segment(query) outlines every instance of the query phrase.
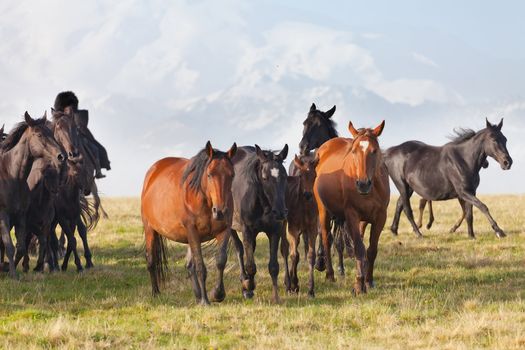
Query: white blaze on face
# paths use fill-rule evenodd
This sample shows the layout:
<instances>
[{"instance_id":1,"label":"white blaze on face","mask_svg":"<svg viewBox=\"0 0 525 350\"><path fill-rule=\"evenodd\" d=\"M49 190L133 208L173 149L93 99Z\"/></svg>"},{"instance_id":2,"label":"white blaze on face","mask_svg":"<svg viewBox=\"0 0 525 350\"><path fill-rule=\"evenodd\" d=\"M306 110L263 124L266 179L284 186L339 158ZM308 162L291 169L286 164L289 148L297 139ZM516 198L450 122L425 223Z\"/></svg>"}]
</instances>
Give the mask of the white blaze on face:
<instances>
[{"instance_id":1,"label":"white blaze on face","mask_svg":"<svg viewBox=\"0 0 525 350\"><path fill-rule=\"evenodd\" d=\"M369 141L360 141L360 143L359 144L362 149L363 153L365 153L369 146Z\"/></svg>"},{"instance_id":2,"label":"white blaze on face","mask_svg":"<svg viewBox=\"0 0 525 350\"><path fill-rule=\"evenodd\" d=\"M276 178L280 177L279 176L279 169L277 168L273 168L269 171L271 172L271 176L275 177Z\"/></svg>"}]
</instances>

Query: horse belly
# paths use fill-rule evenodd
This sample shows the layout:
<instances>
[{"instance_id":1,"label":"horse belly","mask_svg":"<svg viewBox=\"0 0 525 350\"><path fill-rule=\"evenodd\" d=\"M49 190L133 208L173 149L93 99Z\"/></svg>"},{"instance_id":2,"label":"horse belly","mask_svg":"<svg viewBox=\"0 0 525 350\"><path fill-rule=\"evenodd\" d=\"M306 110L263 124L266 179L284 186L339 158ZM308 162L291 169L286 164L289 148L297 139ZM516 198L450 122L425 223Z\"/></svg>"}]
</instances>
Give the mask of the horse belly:
<instances>
[{"instance_id":1,"label":"horse belly","mask_svg":"<svg viewBox=\"0 0 525 350\"><path fill-rule=\"evenodd\" d=\"M337 217L344 218L344 199L340 187L337 185L339 182L335 175L331 174L324 174L318 176L316 180L315 185L319 198L326 210Z\"/></svg>"}]
</instances>

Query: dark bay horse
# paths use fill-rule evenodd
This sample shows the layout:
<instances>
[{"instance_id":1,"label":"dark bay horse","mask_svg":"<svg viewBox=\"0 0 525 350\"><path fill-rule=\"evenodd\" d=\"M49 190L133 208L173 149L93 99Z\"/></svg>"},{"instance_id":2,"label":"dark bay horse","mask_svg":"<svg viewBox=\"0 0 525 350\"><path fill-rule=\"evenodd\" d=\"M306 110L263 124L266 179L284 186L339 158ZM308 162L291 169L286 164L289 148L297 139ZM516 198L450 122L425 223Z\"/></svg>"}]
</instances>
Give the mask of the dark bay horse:
<instances>
[{"instance_id":1,"label":"dark bay horse","mask_svg":"<svg viewBox=\"0 0 525 350\"><path fill-rule=\"evenodd\" d=\"M24 257L26 248L26 217L29 204L30 193L27 180L35 160L42 159L44 168L54 168L56 173L60 173L66 157L62 149L53 137L52 133L46 126L46 116L34 121L26 111L24 121L20 123L12 130L2 144L0 154L0 230L3 242L9 262L9 275L14 278L16 274L16 264ZM16 259L14 255L14 248L9 231L14 226L17 240L16 249Z\"/></svg>"},{"instance_id":2,"label":"dark bay horse","mask_svg":"<svg viewBox=\"0 0 525 350\"><path fill-rule=\"evenodd\" d=\"M302 234L307 248L307 261L309 265L309 280L308 295L313 298L314 294L314 277L315 249L318 232L318 217L317 206L313 196L313 187L316 175L315 169L316 165L316 161L311 159L307 156L298 157L297 154L294 159L295 168L299 174L295 176L287 176L286 201L286 206L288 210L287 218L283 227L283 234L281 244L281 253L284 259L285 267L285 285L288 292L297 293L299 289L297 270L299 259L298 247L300 240ZM288 256L291 256L291 272L288 265Z\"/></svg>"},{"instance_id":3,"label":"dark bay horse","mask_svg":"<svg viewBox=\"0 0 525 350\"><path fill-rule=\"evenodd\" d=\"M374 285L373 273L379 238L385 223L386 219L390 193L388 175L383 165L380 147L378 141L384 127L384 121L374 129L362 129L356 130L350 121L349 126L353 139L337 137L326 142L318 149L317 155L318 163L316 170L317 175L314 186L314 193L318 208L323 243L326 254L327 269L326 276L328 280L334 280L334 273L331 261L330 247L328 234L330 229L330 220L333 216L345 220L347 228L353 242L355 256L357 263L357 270L354 290L356 294L366 292L367 288ZM366 252L363 242L364 229L367 223L371 224L369 247Z\"/></svg>"},{"instance_id":4,"label":"dark bay horse","mask_svg":"<svg viewBox=\"0 0 525 350\"><path fill-rule=\"evenodd\" d=\"M432 201L421 198L419 204L419 213L418 220L417 224L420 229L423 224L423 216L425 207L428 202L429 214L429 220L426 226L427 230L431 228L435 218L434 217L433 210ZM466 216L466 212L462 209L462 216L458 219L454 225L448 232L453 233L460 227ZM482 168L488 168L489 164L487 159L482 166Z\"/></svg>"},{"instance_id":5,"label":"dark bay horse","mask_svg":"<svg viewBox=\"0 0 525 350\"><path fill-rule=\"evenodd\" d=\"M241 280L243 296L248 299L254 296L256 267L254 256L256 245L256 238L259 232L265 232L269 240L270 256L268 267L273 287L273 301L278 303L279 299L277 279L279 271L278 256L279 240L282 233L283 224L287 214L285 199L287 173L282 164L288 153L288 144L277 154L271 151L261 149L256 144L255 147L241 147L233 159L236 175L232 185L234 204L234 213L232 227L232 235L237 250L237 254L241 271ZM240 241L237 231L242 232L244 241ZM244 254L246 254L246 265L244 261Z\"/></svg>"},{"instance_id":6,"label":"dark bay horse","mask_svg":"<svg viewBox=\"0 0 525 350\"><path fill-rule=\"evenodd\" d=\"M227 248L230 235L233 204L231 187L234 174L232 159L238 149L235 142L227 153L213 149L209 140L205 148L191 159L170 157L159 160L149 169L145 177L141 198L141 214L145 233L147 266L150 274L153 296L159 293L159 281L164 280L166 259L164 238L181 243L189 244L187 259L187 264L197 301L204 305L209 304L206 288L206 270L201 250L201 243L215 238L220 246L215 258L219 275L217 284L212 293L212 300L220 302L225 298L223 274L227 258Z\"/></svg>"},{"instance_id":7,"label":"dark bay horse","mask_svg":"<svg viewBox=\"0 0 525 350\"><path fill-rule=\"evenodd\" d=\"M476 196L476 191L480 181L479 173L488 157L494 158L500 165L503 170L511 169L512 159L507 150L506 144L507 140L501 131L503 124L503 118L498 125L492 125L487 119L485 128L477 132L470 130L460 130L455 140L440 147L430 146L418 141L410 141L388 149L385 153L385 161L389 174L400 193L391 229L392 233L397 234L400 215L403 209L417 236L423 236L414 220L409 198L415 192L423 198L431 201L458 198L466 215L469 237L474 238L472 206L476 206L487 218L498 237L504 237L505 234L492 217L486 205L481 202Z\"/></svg>"}]
</instances>

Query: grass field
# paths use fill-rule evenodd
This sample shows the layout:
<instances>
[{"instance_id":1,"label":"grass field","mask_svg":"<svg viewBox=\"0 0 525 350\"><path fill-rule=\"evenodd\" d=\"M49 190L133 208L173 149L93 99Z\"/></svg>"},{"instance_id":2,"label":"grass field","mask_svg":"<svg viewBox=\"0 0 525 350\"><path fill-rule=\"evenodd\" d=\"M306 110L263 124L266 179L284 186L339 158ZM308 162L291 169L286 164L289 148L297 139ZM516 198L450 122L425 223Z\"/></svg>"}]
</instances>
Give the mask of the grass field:
<instances>
[{"instance_id":1,"label":"grass field","mask_svg":"<svg viewBox=\"0 0 525 350\"><path fill-rule=\"evenodd\" d=\"M281 284L282 304L271 305L271 285L267 270L268 254L266 241L261 234L257 254L258 273L255 299L248 301L242 300L233 248L230 254L226 279L227 299L206 309L196 305L184 267L185 246L172 244L170 259L171 277L160 298L152 299L143 251L143 241L138 199L105 199L103 203L109 214L90 235L96 268L78 275L71 264L69 272L52 274L23 273L18 281L9 280L4 273L0 277L0 348L159 348L243 348L282 349L382 348L395 349L418 348L467 349L477 348L508 349L525 347L525 196L487 196L482 198L509 237L497 239L480 212L475 210L476 241L468 240L464 226L456 235L447 232L459 214L458 202L435 203L436 224L431 231L424 231L425 239L416 239L403 216L398 237L393 237L386 229L381 237L375 275L377 287L364 296L352 297L353 263L347 259L347 276L333 283L325 282L323 273L316 273L317 296L313 301L306 297L307 270L302 256L300 266L300 295L286 296ZM216 274L210 259L208 285L214 283Z\"/></svg>"}]
</instances>

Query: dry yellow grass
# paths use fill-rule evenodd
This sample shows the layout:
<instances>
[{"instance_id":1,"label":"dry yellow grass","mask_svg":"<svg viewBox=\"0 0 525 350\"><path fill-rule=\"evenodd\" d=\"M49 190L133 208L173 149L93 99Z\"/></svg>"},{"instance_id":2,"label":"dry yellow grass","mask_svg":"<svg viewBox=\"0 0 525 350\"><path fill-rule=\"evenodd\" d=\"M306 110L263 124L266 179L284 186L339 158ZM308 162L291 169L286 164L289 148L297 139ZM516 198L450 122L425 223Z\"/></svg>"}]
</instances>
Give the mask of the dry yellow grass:
<instances>
[{"instance_id":1,"label":"dry yellow grass","mask_svg":"<svg viewBox=\"0 0 525 350\"><path fill-rule=\"evenodd\" d=\"M309 301L303 288L298 296L286 296L281 288L282 305L271 305L271 285L267 270L268 253L266 240L261 236L257 252L258 274L255 300L242 300L234 254L230 253L226 282L227 298L224 303L207 308L195 305L184 267L185 246L172 244L170 264L171 277L160 298L152 299L142 246L143 242L138 199L105 199L104 204L109 214L90 235L96 268L81 275L71 271L51 275L31 273L21 276L20 281L12 281L3 274L0 278L0 348L7 348L214 348L279 348L288 349L377 348L400 349L413 348L468 349L476 348L507 349L525 348L525 246L524 223L525 196L485 196L485 200L494 216L509 236L498 240L480 213L475 210L475 227L478 239L474 241L468 239L463 226L456 235L447 232L459 214L458 202L435 203L436 224L431 231L424 231L425 238L418 240L409 229L406 219L402 218L399 237L393 237L386 229L381 237L376 272L377 288L362 296L354 297L351 293L353 263L347 260L347 276L332 283L325 282L324 274L316 273L317 298ZM305 263L300 259L300 285L304 287L307 281ZM209 286L216 280L210 260Z\"/></svg>"}]
</instances>

